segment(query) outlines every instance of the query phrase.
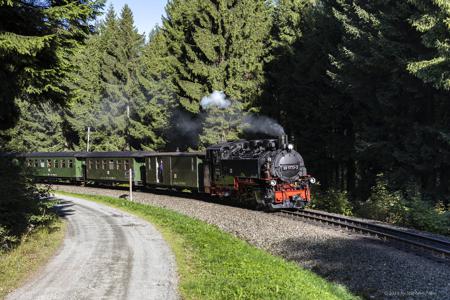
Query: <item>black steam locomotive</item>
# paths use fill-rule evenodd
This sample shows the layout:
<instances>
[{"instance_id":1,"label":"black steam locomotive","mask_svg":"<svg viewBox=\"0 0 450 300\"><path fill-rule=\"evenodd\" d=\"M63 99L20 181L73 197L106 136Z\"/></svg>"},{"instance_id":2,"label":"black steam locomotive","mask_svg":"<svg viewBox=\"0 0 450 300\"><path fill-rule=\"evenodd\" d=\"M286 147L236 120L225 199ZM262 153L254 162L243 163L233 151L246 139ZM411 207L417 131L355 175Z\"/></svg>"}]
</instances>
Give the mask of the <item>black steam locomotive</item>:
<instances>
[{"instance_id":1,"label":"black steam locomotive","mask_svg":"<svg viewBox=\"0 0 450 300\"><path fill-rule=\"evenodd\" d=\"M307 174L302 157L287 140L287 136L283 135L278 139L250 140L240 140L211 146L204 152L72 152L32 153L14 155L28 167L36 180L42 182L67 182L90 185L115 185L131 183L135 187L141 187L164 189L187 190L239 201L263 209L302 208L310 201L310 184L316 181Z\"/></svg>"},{"instance_id":2,"label":"black steam locomotive","mask_svg":"<svg viewBox=\"0 0 450 300\"><path fill-rule=\"evenodd\" d=\"M244 140L229 142L208 147L206 153L205 176L205 192L223 197L233 197L244 203L254 204L258 207L271 209L292 208L303 208L310 200L310 184L315 182L315 179L308 175L301 155L293 149L293 145L288 143L286 134L277 139L254 140L250 141Z\"/></svg>"}]
</instances>

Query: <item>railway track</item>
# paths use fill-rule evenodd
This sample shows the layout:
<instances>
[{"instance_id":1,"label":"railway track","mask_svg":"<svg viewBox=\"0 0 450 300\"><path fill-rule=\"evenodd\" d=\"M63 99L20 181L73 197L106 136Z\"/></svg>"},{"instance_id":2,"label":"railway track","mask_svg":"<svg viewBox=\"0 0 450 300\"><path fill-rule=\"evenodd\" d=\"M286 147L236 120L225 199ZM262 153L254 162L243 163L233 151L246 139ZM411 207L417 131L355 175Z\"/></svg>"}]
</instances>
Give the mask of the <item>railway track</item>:
<instances>
[{"instance_id":1,"label":"railway track","mask_svg":"<svg viewBox=\"0 0 450 300\"><path fill-rule=\"evenodd\" d=\"M358 232L372 236L375 236L384 240L392 240L417 249L424 250L436 256L446 259L450 258L450 241L407 231L393 228L383 225L375 224L343 216L315 210L306 209L302 211L295 211L283 210L278 213L284 216L307 219L347 229L351 231Z\"/></svg>"}]
</instances>

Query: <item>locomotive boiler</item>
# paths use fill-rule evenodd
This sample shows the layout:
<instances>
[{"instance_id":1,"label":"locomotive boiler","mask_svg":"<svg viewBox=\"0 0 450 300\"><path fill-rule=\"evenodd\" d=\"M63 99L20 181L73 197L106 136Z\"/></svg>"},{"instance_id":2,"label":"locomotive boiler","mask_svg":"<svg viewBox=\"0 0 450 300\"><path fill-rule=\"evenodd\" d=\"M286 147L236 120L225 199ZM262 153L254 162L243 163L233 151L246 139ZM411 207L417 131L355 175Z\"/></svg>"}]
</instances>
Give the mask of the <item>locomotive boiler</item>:
<instances>
[{"instance_id":1,"label":"locomotive boiler","mask_svg":"<svg viewBox=\"0 0 450 300\"><path fill-rule=\"evenodd\" d=\"M206 152L205 175L205 192L222 197L232 197L256 207L269 209L294 208L303 208L310 200L310 184L315 182L314 178L308 175L301 155L288 142L287 135L281 135L279 139L247 140L232 141L208 147Z\"/></svg>"}]
</instances>

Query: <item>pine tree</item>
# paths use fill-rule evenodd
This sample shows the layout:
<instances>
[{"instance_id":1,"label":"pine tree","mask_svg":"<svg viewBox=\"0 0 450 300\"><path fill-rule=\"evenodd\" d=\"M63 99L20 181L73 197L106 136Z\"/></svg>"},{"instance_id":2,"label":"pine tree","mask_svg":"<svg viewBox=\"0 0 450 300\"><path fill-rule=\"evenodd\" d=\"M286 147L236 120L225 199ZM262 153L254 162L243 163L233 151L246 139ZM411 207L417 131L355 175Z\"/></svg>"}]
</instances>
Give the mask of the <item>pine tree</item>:
<instances>
[{"instance_id":1,"label":"pine tree","mask_svg":"<svg viewBox=\"0 0 450 300\"><path fill-rule=\"evenodd\" d=\"M2 106L0 113L0 128L5 129L13 126L19 115L19 111L15 101L18 97L34 102L50 101L54 103L64 103L67 99L68 90L62 83L62 79L72 67L70 60L74 50L85 38L91 29L90 23L102 7L102 1L19 1L1 0L0 5L0 98Z\"/></svg>"},{"instance_id":2,"label":"pine tree","mask_svg":"<svg viewBox=\"0 0 450 300\"><path fill-rule=\"evenodd\" d=\"M193 116L198 116L200 109L199 100L215 91L222 91L235 102L233 109L242 110L247 110L251 108L260 92L259 88L264 81L263 65L267 54L269 33L271 21L271 8L268 2L264 1L242 0L235 1L229 0L216 0L196 1L175 0L170 2L167 7L167 17L163 22L164 34L167 40L169 53L176 59L172 63L173 71L171 75L175 89L176 102L180 109L189 113ZM227 120L223 119L223 112L211 111L206 118L201 139L203 145L219 141L220 137L216 132L223 125L228 126ZM228 130L229 134L225 137L235 137L237 133L233 133ZM233 110L228 113L233 116Z\"/></svg>"}]
</instances>

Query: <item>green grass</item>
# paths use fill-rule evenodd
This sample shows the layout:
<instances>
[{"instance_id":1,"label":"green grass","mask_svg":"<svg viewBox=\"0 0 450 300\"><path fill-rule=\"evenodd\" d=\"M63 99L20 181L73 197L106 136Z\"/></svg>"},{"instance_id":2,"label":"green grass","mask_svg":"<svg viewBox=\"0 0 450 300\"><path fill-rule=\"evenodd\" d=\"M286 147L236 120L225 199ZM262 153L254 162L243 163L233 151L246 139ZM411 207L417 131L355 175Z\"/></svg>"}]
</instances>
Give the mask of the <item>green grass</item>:
<instances>
[{"instance_id":1,"label":"green grass","mask_svg":"<svg viewBox=\"0 0 450 300\"><path fill-rule=\"evenodd\" d=\"M179 284L179 290L183 299L326 299L356 299L357 297L348 292L344 287L327 281L315 274L281 258L276 257L206 223L166 209L131 202L127 200L103 196L98 196L67 193L58 191L58 194L69 195L109 205L134 214L154 224L162 234L171 247L176 257L180 279Z\"/></svg>"},{"instance_id":2,"label":"green grass","mask_svg":"<svg viewBox=\"0 0 450 300\"><path fill-rule=\"evenodd\" d=\"M42 266L52 257L63 241L65 230L65 224L61 219L57 219L47 227L38 229L30 234L23 237L19 246L8 252L0 252L0 299L2 299L10 292L19 286L28 278Z\"/></svg>"}]
</instances>

